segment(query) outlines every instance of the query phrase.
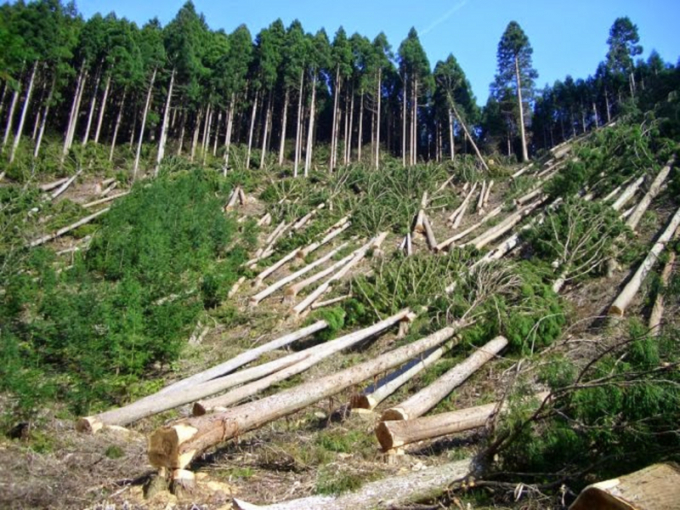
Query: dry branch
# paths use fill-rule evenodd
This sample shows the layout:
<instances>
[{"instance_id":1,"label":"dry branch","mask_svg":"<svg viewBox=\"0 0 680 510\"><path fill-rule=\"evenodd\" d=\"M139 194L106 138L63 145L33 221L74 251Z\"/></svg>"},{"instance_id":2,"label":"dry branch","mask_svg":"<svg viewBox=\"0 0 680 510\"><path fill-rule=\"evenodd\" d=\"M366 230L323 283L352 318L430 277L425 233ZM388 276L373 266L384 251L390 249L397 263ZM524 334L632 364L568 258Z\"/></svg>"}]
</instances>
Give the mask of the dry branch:
<instances>
[{"instance_id":1,"label":"dry branch","mask_svg":"<svg viewBox=\"0 0 680 510\"><path fill-rule=\"evenodd\" d=\"M637 293L647 275L653 268L659 256L673 236L680 225L680 207L671 219L668 225L659 237L648 255L611 306L608 313L611 316L623 316L627 308Z\"/></svg>"},{"instance_id":2,"label":"dry branch","mask_svg":"<svg viewBox=\"0 0 680 510\"><path fill-rule=\"evenodd\" d=\"M450 370L432 384L400 404L385 411L381 417L381 421L396 420L404 420L416 418L424 414L435 406L443 399L466 380L475 372L507 346L508 340L500 336L492 340L475 352L464 361Z\"/></svg>"},{"instance_id":3,"label":"dry branch","mask_svg":"<svg viewBox=\"0 0 680 510\"><path fill-rule=\"evenodd\" d=\"M401 364L425 351L441 344L455 334L464 324L455 324L427 337L363 363L322 378L304 383L295 387L261 399L238 406L227 411L184 420L176 424L158 429L150 436L148 454L151 464L159 468L168 467L175 469L185 468L195 458L209 448L282 417L296 412L325 398L329 397L365 380Z\"/></svg>"}]
</instances>

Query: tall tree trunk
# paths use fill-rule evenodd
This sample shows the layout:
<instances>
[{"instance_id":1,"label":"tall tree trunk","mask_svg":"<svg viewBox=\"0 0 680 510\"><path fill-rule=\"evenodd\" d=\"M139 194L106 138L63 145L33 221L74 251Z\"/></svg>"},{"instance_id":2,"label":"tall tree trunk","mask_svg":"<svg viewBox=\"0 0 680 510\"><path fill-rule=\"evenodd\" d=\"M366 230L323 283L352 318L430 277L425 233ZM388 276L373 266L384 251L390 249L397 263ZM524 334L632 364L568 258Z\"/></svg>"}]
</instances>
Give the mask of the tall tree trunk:
<instances>
[{"instance_id":1,"label":"tall tree trunk","mask_svg":"<svg viewBox=\"0 0 680 510\"><path fill-rule=\"evenodd\" d=\"M19 97L20 89L21 88L17 88L13 93L10 109L8 115L5 132L2 145L2 149L4 149L8 142L10 134L12 130L14 116Z\"/></svg>"},{"instance_id":2,"label":"tall tree trunk","mask_svg":"<svg viewBox=\"0 0 680 510\"><path fill-rule=\"evenodd\" d=\"M594 121L596 129L600 128L599 127L599 121L598 116L597 107L595 102L592 103L593 115Z\"/></svg>"},{"instance_id":3,"label":"tall tree trunk","mask_svg":"<svg viewBox=\"0 0 680 510\"><path fill-rule=\"evenodd\" d=\"M181 156L183 150L186 127L187 117L187 111L181 108L180 116L180 134L177 146L177 156ZM176 113L180 108L176 108L175 111Z\"/></svg>"},{"instance_id":4,"label":"tall tree trunk","mask_svg":"<svg viewBox=\"0 0 680 510\"><path fill-rule=\"evenodd\" d=\"M56 73L53 78L52 82L45 105L40 127L38 134L34 151L34 159L38 157L40 150L45 129L47 120L49 116L50 106L51 108L51 102L55 88L56 84Z\"/></svg>"},{"instance_id":5,"label":"tall tree trunk","mask_svg":"<svg viewBox=\"0 0 680 510\"><path fill-rule=\"evenodd\" d=\"M286 132L287 128L287 116L289 104L289 98L290 94L288 86L286 87L284 97L284 104L282 114L281 135L279 149L278 164L279 166L283 165L284 158L285 154Z\"/></svg>"},{"instance_id":6,"label":"tall tree trunk","mask_svg":"<svg viewBox=\"0 0 680 510\"><path fill-rule=\"evenodd\" d=\"M209 148L210 139L212 128L212 122L214 114L214 110L210 104L208 107L209 114L206 115L206 125L204 129L204 132L202 148L202 163L205 167L207 159L207 155Z\"/></svg>"},{"instance_id":7,"label":"tall tree trunk","mask_svg":"<svg viewBox=\"0 0 680 510\"><path fill-rule=\"evenodd\" d=\"M604 93L606 109L607 118L607 122L608 124L612 122L611 115L611 107L608 94L606 88Z\"/></svg>"},{"instance_id":8,"label":"tall tree trunk","mask_svg":"<svg viewBox=\"0 0 680 510\"><path fill-rule=\"evenodd\" d=\"M111 74L107 78L100 109L99 114L96 132L95 133L94 143L98 145L100 136L107 103L108 95L110 90L111 78Z\"/></svg>"},{"instance_id":9,"label":"tall tree trunk","mask_svg":"<svg viewBox=\"0 0 680 510\"><path fill-rule=\"evenodd\" d=\"M233 127L233 120L235 105L235 95L233 92L231 96L230 104L227 116L227 122L224 145L225 146L223 175L226 177L228 169L229 162L230 150Z\"/></svg>"},{"instance_id":10,"label":"tall tree trunk","mask_svg":"<svg viewBox=\"0 0 680 510\"><path fill-rule=\"evenodd\" d=\"M361 162L362 157L363 135L363 129L364 107L364 99L365 95L362 91L360 99L358 133L357 158L358 162Z\"/></svg>"},{"instance_id":11,"label":"tall tree trunk","mask_svg":"<svg viewBox=\"0 0 680 510\"><path fill-rule=\"evenodd\" d=\"M6 80L4 84L2 94L0 97L0 118L4 109L6 95L9 88L9 82Z\"/></svg>"},{"instance_id":12,"label":"tall tree trunk","mask_svg":"<svg viewBox=\"0 0 680 510\"><path fill-rule=\"evenodd\" d=\"M146 122L152 98L153 88L157 73L157 68L154 68L148 89L145 104L140 131L133 170L133 180L136 180L138 171L141 151L142 144L144 136ZM134 137L135 128L132 131ZM174 71L173 76L174 78Z\"/></svg>"},{"instance_id":13,"label":"tall tree trunk","mask_svg":"<svg viewBox=\"0 0 680 510\"><path fill-rule=\"evenodd\" d=\"M97 102L97 94L99 89L99 85L101 76L101 69L98 69L95 82L95 87L92 95L86 130L82 141L82 145L85 146L88 142L93 120Z\"/></svg>"},{"instance_id":14,"label":"tall tree trunk","mask_svg":"<svg viewBox=\"0 0 680 510\"><path fill-rule=\"evenodd\" d=\"M380 155L380 137L381 115L382 82L382 69L379 69L378 73L377 88L377 106L375 128L375 168L378 169L379 167Z\"/></svg>"},{"instance_id":15,"label":"tall tree trunk","mask_svg":"<svg viewBox=\"0 0 680 510\"><path fill-rule=\"evenodd\" d=\"M69 141L75 120L76 114L76 106L85 75L84 64L83 64L79 73L76 85L76 89L74 94L66 132L65 135L64 145L62 153L62 161L67 153L70 146Z\"/></svg>"},{"instance_id":16,"label":"tall tree trunk","mask_svg":"<svg viewBox=\"0 0 680 510\"><path fill-rule=\"evenodd\" d=\"M519 63L518 57L515 57L515 73L517 90L517 94L519 110L519 119L522 148L522 157L524 162L529 161L527 146L524 116L524 110L521 87L521 81Z\"/></svg>"},{"instance_id":17,"label":"tall tree trunk","mask_svg":"<svg viewBox=\"0 0 680 510\"><path fill-rule=\"evenodd\" d=\"M334 171L336 161L337 141L338 116L339 104L339 98L341 85L340 80L340 71L339 66L336 69L333 114L331 140L331 151L329 169L330 173Z\"/></svg>"},{"instance_id":18,"label":"tall tree trunk","mask_svg":"<svg viewBox=\"0 0 680 510\"><path fill-rule=\"evenodd\" d=\"M418 112L418 86L419 84L417 78L414 78L413 89L413 95L411 109L412 107L411 120L411 165L416 165L418 154L418 138L417 134Z\"/></svg>"},{"instance_id":19,"label":"tall tree trunk","mask_svg":"<svg viewBox=\"0 0 680 510\"><path fill-rule=\"evenodd\" d=\"M311 106L309 118L309 125L307 135L307 145L305 157L305 163L304 174L306 178L309 174L311 166L313 151L313 142L315 121L316 109L316 98L317 76L315 71L312 83L312 89Z\"/></svg>"},{"instance_id":20,"label":"tall tree trunk","mask_svg":"<svg viewBox=\"0 0 680 510\"><path fill-rule=\"evenodd\" d=\"M77 126L80 115L80 110L88 76L87 71L83 77L80 88L77 91L74 107L72 123L70 123L70 127L62 156L62 163L64 162L65 158L73 144L73 139L74 141Z\"/></svg>"},{"instance_id":21,"label":"tall tree trunk","mask_svg":"<svg viewBox=\"0 0 680 510\"><path fill-rule=\"evenodd\" d=\"M194 126L194 130L192 138L192 143L190 155L190 161L194 162L198 140L200 133L200 127L203 116L202 108L201 110L200 108L195 119Z\"/></svg>"},{"instance_id":22,"label":"tall tree trunk","mask_svg":"<svg viewBox=\"0 0 680 510\"><path fill-rule=\"evenodd\" d=\"M10 165L14 160L17 149L19 145L23 130L27 113L30 106L31 95L33 90L38 64L37 60L34 64L25 98L19 123L13 144L9 160Z\"/></svg>"},{"instance_id":23,"label":"tall tree trunk","mask_svg":"<svg viewBox=\"0 0 680 510\"><path fill-rule=\"evenodd\" d=\"M174 86L176 71L177 70L173 67L171 78L167 94L161 129L159 144L156 163L154 171L154 177L158 176L160 169L160 165L164 157L166 141L167 141L168 125L172 99L172 94Z\"/></svg>"},{"instance_id":24,"label":"tall tree trunk","mask_svg":"<svg viewBox=\"0 0 680 510\"><path fill-rule=\"evenodd\" d=\"M109 161L112 161L116 145L118 135L121 123L126 99L127 95L127 88L124 89L115 125L110 149Z\"/></svg>"},{"instance_id":25,"label":"tall tree trunk","mask_svg":"<svg viewBox=\"0 0 680 510\"><path fill-rule=\"evenodd\" d=\"M407 140L406 136L407 130L407 106L408 100L407 89L408 77L405 73L403 80L402 107L402 162L403 166L407 166L406 154L407 156Z\"/></svg>"},{"instance_id":26,"label":"tall tree trunk","mask_svg":"<svg viewBox=\"0 0 680 510\"><path fill-rule=\"evenodd\" d=\"M449 122L449 134L450 154L450 158L452 162L455 158L455 153L454 130L454 120L453 113L450 108L448 112Z\"/></svg>"},{"instance_id":27,"label":"tall tree trunk","mask_svg":"<svg viewBox=\"0 0 680 510\"><path fill-rule=\"evenodd\" d=\"M257 109L259 98L259 92L256 92L253 103L250 124L248 143L246 163L246 168L250 168L250 160L252 149L255 125L257 113Z\"/></svg>"},{"instance_id":28,"label":"tall tree trunk","mask_svg":"<svg viewBox=\"0 0 680 510\"><path fill-rule=\"evenodd\" d=\"M215 133L213 147L213 157L217 157L218 139L219 141L220 127L223 113L221 109L218 113L218 115L215 127Z\"/></svg>"},{"instance_id":29,"label":"tall tree trunk","mask_svg":"<svg viewBox=\"0 0 680 510\"><path fill-rule=\"evenodd\" d=\"M355 90L353 85L352 87L351 98L350 102L349 111L349 121L346 126L345 131L346 135L345 140L345 165L351 163L351 153L352 149L353 129L354 118L355 100Z\"/></svg>"},{"instance_id":30,"label":"tall tree trunk","mask_svg":"<svg viewBox=\"0 0 680 510\"><path fill-rule=\"evenodd\" d=\"M302 104L304 84L304 68L300 73L300 81L298 93L298 105L296 121L296 139L295 150L294 173L294 177L298 177L299 161L300 157L301 137L302 111Z\"/></svg>"},{"instance_id":31,"label":"tall tree trunk","mask_svg":"<svg viewBox=\"0 0 680 510\"><path fill-rule=\"evenodd\" d=\"M260 169L264 168L266 157L268 141L269 137L271 136L270 131L270 126L272 122L272 112L273 108L272 99L273 92L270 90L267 101L267 107L266 111L265 120L264 130L261 149L261 154L259 167Z\"/></svg>"}]
</instances>

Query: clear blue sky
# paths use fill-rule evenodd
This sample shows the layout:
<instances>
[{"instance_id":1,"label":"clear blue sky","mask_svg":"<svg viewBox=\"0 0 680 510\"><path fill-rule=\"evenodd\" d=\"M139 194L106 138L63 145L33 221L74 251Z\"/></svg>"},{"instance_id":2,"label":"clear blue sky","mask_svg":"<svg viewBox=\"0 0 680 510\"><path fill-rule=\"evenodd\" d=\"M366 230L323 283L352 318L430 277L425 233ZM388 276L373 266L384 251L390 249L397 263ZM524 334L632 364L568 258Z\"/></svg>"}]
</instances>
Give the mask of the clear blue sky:
<instances>
[{"instance_id":1,"label":"clear blue sky","mask_svg":"<svg viewBox=\"0 0 680 510\"><path fill-rule=\"evenodd\" d=\"M489 87L496 70L496 52L498 41L510 20L518 21L527 34L534 49L534 66L540 74L536 84L540 87L571 74L574 78L585 77L594 72L598 63L604 59L609 28L617 17L628 16L638 26L645 59L652 49L656 49L664 60L676 63L680 54L680 0L345 0L324 1L313 0L193 0L197 10L203 13L212 29L224 28L228 33L244 22L254 35L280 16L286 26L295 18L301 21L306 31L313 32L324 26L331 38L340 25L349 33L357 32L371 38L384 30L395 51L412 26L416 27L432 65L451 53L457 58L472 84L479 104L486 103ZM97 12L105 14L113 10L116 14L141 24L156 15L164 25L173 18L185 0L78 0L78 8L87 17Z\"/></svg>"}]
</instances>

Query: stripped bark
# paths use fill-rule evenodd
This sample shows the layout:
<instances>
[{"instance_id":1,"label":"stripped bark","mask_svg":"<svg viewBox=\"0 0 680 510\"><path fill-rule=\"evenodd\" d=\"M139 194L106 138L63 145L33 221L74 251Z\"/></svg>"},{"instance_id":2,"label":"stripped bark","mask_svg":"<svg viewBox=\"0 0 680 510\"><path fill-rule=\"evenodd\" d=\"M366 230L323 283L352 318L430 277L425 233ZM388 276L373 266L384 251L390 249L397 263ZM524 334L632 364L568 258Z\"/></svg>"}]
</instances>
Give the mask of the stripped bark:
<instances>
[{"instance_id":1,"label":"stripped bark","mask_svg":"<svg viewBox=\"0 0 680 510\"><path fill-rule=\"evenodd\" d=\"M345 231L352 225L348 222L343 225L339 227L332 230L328 233L319 241L313 243L304 248L301 249L298 255L299 258L304 258L319 248L325 245Z\"/></svg>"},{"instance_id":2,"label":"stripped bark","mask_svg":"<svg viewBox=\"0 0 680 510\"><path fill-rule=\"evenodd\" d=\"M423 217L423 223L425 230L427 241L429 246L431 250L435 250L436 252L437 247L437 243L428 217L425 214Z\"/></svg>"},{"instance_id":3,"label":"stripped bark","mask_svg":"<svg viewBox=\"0 0 680 510\"><path fill-rule=\"evenodd\" d=\"M671 170L675 157L673 157L659 173L651 185L648 191L640 202L635 208L625 223L633 230L636 229L639 222L653 200L659 193Z\"/></svg>"},{"instance_id":4,"label":"stripped bark","mask_svg":"<svg viewBox=\"0 0 680 510\"><path fill-rule=\"evenodd\" d=\"M44 184L39 186L39 189L44 192L47 192L52 190L60 186L70 179L68 177L64 177L52 182Z\"/></svg>"},{"instance_id":5,"label":"stripped bark","mask_svg":"<svg viewBox=\"0 0 680 510\"><path fill-rule=\"evenodd\" d=\"M407 420L421 416L434 407L457 387L463 383L475 372L494 357L509 344L506 338L500 336L492 340L475 352L464 361L450 370L432 384L396 406L389 409L382 413L381 421L396 420Z\"/></svg>"},{"instance_id":6,"label":"stripped bark","mask_svg":"<svg viewBox=\"0 0 680 510\"><path fill-rule=\"evenodd\" d=\"M487 184L485 179L482 184L482 188L480 194L478 198L477 207L477 211L479 215L483 215L483 208L484 202L486 195Z\"/></svg>"},{"instance_id":7,"label":"stripped bark","mask_svg":"<svg viewBox=\"0 0 680 510\"><path fill-rule=\"evenodd\" d=\"M680 207L671 219L668 225L661 234L645 259L611 306L608 312L609 316L615 316L622 317L635 296L639 290L645 278L655 265L659 256L673 236L680 225Z\"/></svg>"},{"instance_id":8,"label":"stripped bark","mask_svg":"<svg viewBox=\"0 0 680 510\"><path fill-rule=\"evenodd\" d=\"M675 252L671 252L668 260L661 274L661 282L662 286L657 295L655 301L649 320L649 328L651 335L656 337L660 335L661 331L661 326L664 310L664 290L667 286L675 265L676 256Z\"/></svg>"},{"instance_id":9,"label":"stripped bark","mask_svg":"<svg viewBox=\"0 0 680 510\"><path fill-rule=\"evenodd\" d=\"M510 230L544 202L544 198L543 198L532 204L528 205L507 217L504 221L493 227L463 246L473 245L478 249L480 249L492 242L506 233Z\"/></svg>"},{"instance_id":10,"label":"stripped bark","mask_svg":"<svg viewBox=\"0 0 680 510\"><path fill-rule=\"evenodd\" d=\"M460 232L448 239L440 243L437 247L435 251L441 251L445 249L449 248L457 241L465 237L469 234L483 225L491 219L495 217L502 212L503 208L501 205L484 216L481 220L464 230Z\"/></svg>"},{"instance_id":11,"label":"stripped bark","mask_svg":"<svg viewBox=\"0 0 680 510\"><path fill-rule=\"evenodd\" d=\"M50 200L54 200L66 191L71 185L79 176L82 172L82 169L79 169L76 173L67 180L55 191L50 195Z\"/></svg>"},{"instance_id":12,"label":"stripped bark","mask_svg":"<svg viewBox=\"0 0 680 510\"><path fill-rule=\"evenodd\" d=\"M469 192L461 205L453 212L449 218L449 222L451 222L454 229L459 227L469 203L477 187L477 183L474 183L471 190Z\"/></svg>"},{"instance_id":13,"label":"stripped bark","mask_svg":"<svg viewBox=\"0 0 680 510\"><path fill-rule=\"evenodd\" d=\"M612 204L612 208L617 211L621 210L623 207L635 194L644 181L645 177L644 175L636 180L626 188L616 201Z\"/></svg>"},{"instance_id":14,"label":"stripped bark","mask_svg":"<svg viewBox=\"0 0 680 510\"><path fill-rule=\"evenodd\" d=\"M149 438L148 456L151 464L159 468L166 467L181 469L189 465L191 461L209 448L282 417L289 415L398 365L444 342L454 335L465 324L457 323L427 337L363 363L322 378L310 381L262 399L244 404L224 412L183 420L176 424L158 429Z\"/></svg>"}]
</instances>

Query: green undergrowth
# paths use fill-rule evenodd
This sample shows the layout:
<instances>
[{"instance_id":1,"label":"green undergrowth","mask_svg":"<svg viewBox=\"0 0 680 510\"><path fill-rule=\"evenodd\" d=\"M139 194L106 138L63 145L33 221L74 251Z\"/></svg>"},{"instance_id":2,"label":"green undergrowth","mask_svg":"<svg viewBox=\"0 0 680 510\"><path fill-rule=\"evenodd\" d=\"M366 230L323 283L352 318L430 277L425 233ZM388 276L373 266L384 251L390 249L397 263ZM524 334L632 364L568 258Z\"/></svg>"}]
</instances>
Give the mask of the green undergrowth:
<instances>
[{"instance_id":1,"label":"green undergrowth","mask_svg":"<svg viewBox=\"0 0 680 510\"><path fill-rule=\"evenodd\" d=\"M73 266L63 269L52 251L40 248L30 251L4 251L5 261L11 254L17 270L8 273L0 303L2 345L0 349L0 385L14 396L14 409L29 415L46 398L65 402L74 413L81 414L108 406L144 392L144 377L178 358L200 315L219 304L240 274L239 266L246 260L253 236L239 233L235 220L222 211L224 198L212 177L195 170L164 175L150 183L139 183L129 195L116 203L103 219L85 256L74 256Z\"/></svg>"}]
</instances>

